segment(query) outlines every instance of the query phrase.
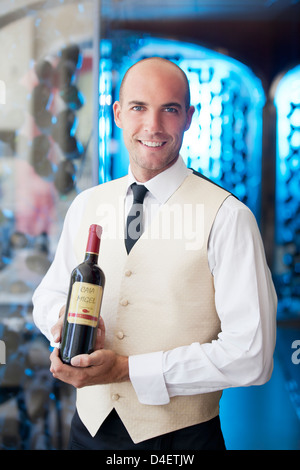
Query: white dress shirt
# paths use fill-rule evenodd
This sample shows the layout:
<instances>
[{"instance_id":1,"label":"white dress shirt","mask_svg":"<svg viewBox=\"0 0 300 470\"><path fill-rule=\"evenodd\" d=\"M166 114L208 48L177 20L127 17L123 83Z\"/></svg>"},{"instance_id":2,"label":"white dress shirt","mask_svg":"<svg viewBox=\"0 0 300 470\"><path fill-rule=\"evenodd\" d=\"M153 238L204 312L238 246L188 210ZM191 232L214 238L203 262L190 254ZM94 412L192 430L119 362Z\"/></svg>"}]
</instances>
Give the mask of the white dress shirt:
<instances>
[{"instance_id":1,"label":"white dress shirt","mask_svg":"<svg viewBox=\"0 0 300 470\"><path fill-rule=\"evenodd\" d=\"M269 380L272 372L275 341L277 300L270 272L266 263L264 250L259 230L254 215L245 205L230 195L220 207L211 231L208 246L208 262L214 280L216 309L221 322L221 331L217 340L205 344L195 343L171 350L138 355L129 357L129 372L131 381L140 402L149 405L160 405L168 403L172 396L204 393L228 388L261 384ZM52 265L33 297L34 310L33 315L36 324L54 346L50 330L57 320L60 308L65 304L69 285L70 273L77 263L75 256L69 249L84 209L84 204L93 188L79 194L70 207L66 216L63 230ZM149 224L157 209L169 199L190 172L180 157L175 164L144 184L148 190L144 202L144 219L145 227ZM130 186L135 180L129 168L128 179L128 189L125 198L125 211L129 211L133 198ZM184 314L182 320L184 326Z\"/></svg>"}]
</instances>

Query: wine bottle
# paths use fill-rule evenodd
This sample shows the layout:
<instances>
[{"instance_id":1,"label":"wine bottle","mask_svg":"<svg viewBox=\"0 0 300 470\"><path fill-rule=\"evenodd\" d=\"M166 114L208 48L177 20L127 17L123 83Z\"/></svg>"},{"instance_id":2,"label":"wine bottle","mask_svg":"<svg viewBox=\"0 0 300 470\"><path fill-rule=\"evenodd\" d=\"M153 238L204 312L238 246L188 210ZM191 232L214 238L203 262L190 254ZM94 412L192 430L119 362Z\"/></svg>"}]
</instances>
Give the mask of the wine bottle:
<instances>
[{"instance_id":1,"label":"wine bottle","mask_svg":"<svg viewBox=\"0 0 300 470\"><path fill-rule=\"evenodd\" d=\"M62 361L67 364L70 364L71 358L79 354L90 354L94 350L104 287L105 283L105 275L98 265L98 259L102 229L99 225L90 225L89 233L84 261L80 264L72 271L65 313L60 350L60 356Z\"/></svg>"}]
</instances>

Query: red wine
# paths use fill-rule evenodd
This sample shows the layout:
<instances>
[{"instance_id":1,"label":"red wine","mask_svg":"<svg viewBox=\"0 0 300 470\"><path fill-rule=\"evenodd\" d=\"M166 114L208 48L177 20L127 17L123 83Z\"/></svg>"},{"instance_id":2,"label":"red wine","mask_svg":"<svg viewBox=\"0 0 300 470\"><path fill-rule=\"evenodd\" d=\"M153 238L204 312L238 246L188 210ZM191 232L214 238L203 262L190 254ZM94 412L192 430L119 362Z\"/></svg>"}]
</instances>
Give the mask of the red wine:
<instances>
[{"instance_id":1,"label":"red wine","mask_svg":"<svg viewBox=\"0 0 300 470\"><path fill-rule=\"evenodd\" d=\"M94 350L96 338L97 328L101 307L103 291L105 283L105 275L98 265L98 258L102 228L97 225L91 225L89 231L88 239L84 261L80 264L72 271L69 290L65 312L65 316L60 349L60 354L61 360L65 363L70 364L71 358L79 354L90 354Z\"/></svg>"}]
</instances>

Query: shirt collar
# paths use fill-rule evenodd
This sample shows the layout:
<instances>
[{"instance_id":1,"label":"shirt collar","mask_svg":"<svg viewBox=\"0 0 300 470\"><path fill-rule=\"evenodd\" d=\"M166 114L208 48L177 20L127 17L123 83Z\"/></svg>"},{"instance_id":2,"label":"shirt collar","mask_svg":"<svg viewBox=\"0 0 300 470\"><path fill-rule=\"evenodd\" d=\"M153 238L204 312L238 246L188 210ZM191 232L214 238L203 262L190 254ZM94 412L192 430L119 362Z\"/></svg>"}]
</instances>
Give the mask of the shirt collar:
<instances>
[{"instance_id":1,"label":"shirt collar","mask_svg":"<svg viewBox=\"0 0 300 470\"><path fill-rule=\"evenodd\" d=\"M183 182L188 175L189 171L180 155L176 162L170 167L153 178L144 183L145 186L159 202L161 204L163 204L170 198ZM127 193L131 184L136 181L129 166L128 174Z\"/></svg>"}]
</instances>

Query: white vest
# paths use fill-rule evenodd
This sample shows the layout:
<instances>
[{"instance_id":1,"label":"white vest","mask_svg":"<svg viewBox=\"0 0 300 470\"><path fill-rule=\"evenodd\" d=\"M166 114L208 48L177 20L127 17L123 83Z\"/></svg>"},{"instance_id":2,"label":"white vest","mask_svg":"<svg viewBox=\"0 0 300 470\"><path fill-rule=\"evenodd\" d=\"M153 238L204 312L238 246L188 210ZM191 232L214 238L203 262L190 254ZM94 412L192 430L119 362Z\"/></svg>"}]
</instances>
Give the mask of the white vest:
<instances>
[{"instance_id":1,"label":"white vest","mask_svg":"<svg viewBox=\"0 0 300 470\"><path fill-rule=\"evenodd\" d=\"M149 226L127 256L124 241L124 199L127 178L122 178L95 187L86 206L80 230L76 237L75 249L79 264L83 259L89 225L95 223L103 225L103 236L100 247L99 264L105 273L106 279L101 313L106 326L106 346L123 355L132 355L171 349L196 342L205 343L217 338L220 328L220 322L215 308L213 279L208 265L207 246L210 231L219 207L230 194L217 186L191 173L179 188L159 210ZM190 396L173 397L167 405L159 406L144 405L139 402L130 381L114 384L90 386L77 390L77 408L80 418L93 437L107 416L114 407L135 443L175 430L209 420L218 415L221 391Z\"/></svg>"}]
</instances>

